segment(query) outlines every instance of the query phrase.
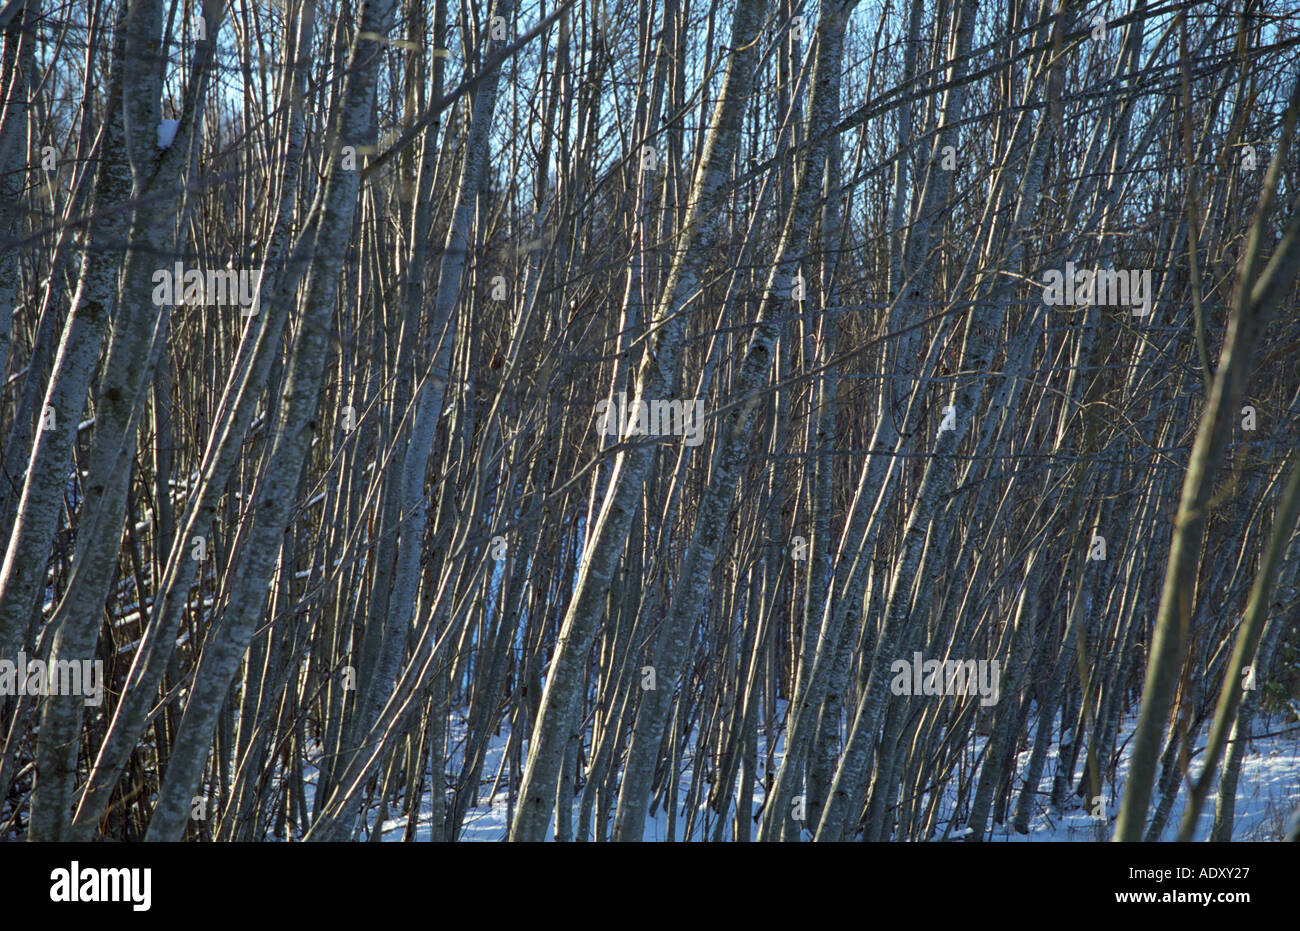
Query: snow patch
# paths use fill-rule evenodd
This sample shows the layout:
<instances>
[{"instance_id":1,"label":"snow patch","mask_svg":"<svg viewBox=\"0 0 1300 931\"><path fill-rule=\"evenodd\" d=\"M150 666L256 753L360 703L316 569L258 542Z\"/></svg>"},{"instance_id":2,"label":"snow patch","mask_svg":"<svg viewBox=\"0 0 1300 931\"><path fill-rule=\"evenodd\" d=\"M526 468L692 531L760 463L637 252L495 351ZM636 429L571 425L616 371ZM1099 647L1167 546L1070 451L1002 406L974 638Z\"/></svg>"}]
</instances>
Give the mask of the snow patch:
<instances>
[{"instance_id":1,"label":"snow patch","mask_svg":"<svg viewBox=\"0 0 1300 931\"><path fill-rule=\"evenodd\" d=\"M158 149L168 149L173 144L179 124L179 119L164 119L159 122L157 130Z\"/></svg>"}]
</instances>

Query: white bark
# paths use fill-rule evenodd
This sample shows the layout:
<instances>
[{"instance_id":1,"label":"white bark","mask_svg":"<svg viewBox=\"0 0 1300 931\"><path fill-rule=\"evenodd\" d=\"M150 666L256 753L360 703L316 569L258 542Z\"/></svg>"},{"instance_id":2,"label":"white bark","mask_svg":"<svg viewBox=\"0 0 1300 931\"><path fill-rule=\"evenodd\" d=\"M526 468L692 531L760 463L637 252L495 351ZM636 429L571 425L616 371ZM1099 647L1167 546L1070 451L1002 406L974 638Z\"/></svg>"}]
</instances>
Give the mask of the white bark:
<instances>
[{"instance_id":1,"label":"white bark","mask_svg":"<svg viewBox=\"0 0 1300 931\"><path fill-rule=\"evenodd\" d=\"M235 575L226 609L210 628L146 838L151 841L179 839L188 821L191 795L206 759L213 730L233 677L263 611L269 583L279 561L285 526L291 510L304 460L314 435L314 423L324 366L329 346L329 319L333 312L342 256L351 237L360 184L359 172L342 168L341 149L345 143L363 142L373 134L371 120L382 45L371 36L386 36L390 26L394 0L366 0L348 56L347 76L330 146L330 170L322 196L322 214L315 231L314 260L308 273L306 297L282 396L279 425L271 447L250 530Z\"/></svg>"},{"instance_id":2,"label":"white bark","mask_svg":"<svg viewBox=\"0 0 1300 931\"><path fill-rule=\"evenodd\" d=\"M512 840L541 841L550 823L564 750L570 739L585 677L583 673L617 561L620 557L655 453L648 444L619 452L599 516L585 544L576 585L548 671L541 706L529 747L518 807L511 830ZM666 398L677 379L685 327L683 309L698 287L699 276L711 244L722 189L737 145L739 126L752 80L760 23L766 0L739 0L736 8L722 93L714 110L695 177L683 227L678 236L674 263L650 329L654 334L637 375L637 401Z\"/></svg>"},{"instance_id":3,"label":"white bark","mask_svg":"<svg viewBox=\"0 0 1300 931\"><path fill-rule=\"evenodd\" d=\"M824 132L838 115L840 74L846 18L856 1L824 6L817 30L817 63L809 109L809 137L819 138L804 161L777 254L768 276L757 318L734 388L735 405L725 419L709 485L699 503L695 528L676 582L669 610L656 650L657 689L644 692L634 726L616 814L615 840L641 841L658 745L681 673L693 626L706 595L747 449L751 440L751 422L770 368L780 327L771 320L782 311L800 267L816 215L813 202L819 190L831 137Z\"/></svg>"}]
</instances>

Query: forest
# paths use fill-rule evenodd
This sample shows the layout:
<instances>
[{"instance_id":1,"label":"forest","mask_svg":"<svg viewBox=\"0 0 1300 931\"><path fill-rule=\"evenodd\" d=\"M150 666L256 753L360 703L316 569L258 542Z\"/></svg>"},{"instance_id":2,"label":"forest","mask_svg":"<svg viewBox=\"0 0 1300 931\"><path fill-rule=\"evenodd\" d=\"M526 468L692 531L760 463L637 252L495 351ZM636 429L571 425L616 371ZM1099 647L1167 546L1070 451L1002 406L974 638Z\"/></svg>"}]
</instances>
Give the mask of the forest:
<instances>
[{"instance_id":1,"label":"forest","mask_svg":"<svg viewBox=\"0 0 1300 931\"><path fill-rule=\"evenodd\" d=\"M0 841L1265 841L1300 836L1300 151L1300 0L0 0Z\"/></svg>"}]
</instances>

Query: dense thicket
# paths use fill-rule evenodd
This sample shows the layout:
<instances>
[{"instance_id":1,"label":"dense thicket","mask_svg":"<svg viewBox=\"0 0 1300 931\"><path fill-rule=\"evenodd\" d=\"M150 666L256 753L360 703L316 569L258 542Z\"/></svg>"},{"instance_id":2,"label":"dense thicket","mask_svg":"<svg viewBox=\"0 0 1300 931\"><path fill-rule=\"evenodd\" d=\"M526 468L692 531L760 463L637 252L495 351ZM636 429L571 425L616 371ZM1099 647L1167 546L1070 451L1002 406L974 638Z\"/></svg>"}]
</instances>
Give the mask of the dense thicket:
<instances>
[{"instance_id":1,"label":"dense thicket","mask_svg":"<svg viewBox=\"0 0 1300 931\"><path fill-rule=\"evenodd\" d=\"M384 822L405 817L405 836L453 839L490 803L513 839L639 840L659 811L673 836L737 840L970 838L1081 806L1104 837L1157 838L1189 797L1182 835L1229 839L1250 735L1296 725L1300 388L1296 303L1300 12L1292 0L1185 2L746 0L269 0L9 0L4 4L0 133L0 662L0 836L39 839L341 839L377 837ZM64 683L102 663L103 699L20 682L34 660ZM1214 794L1212 825L1194 814Z\"/></svg>"}]
</instances>

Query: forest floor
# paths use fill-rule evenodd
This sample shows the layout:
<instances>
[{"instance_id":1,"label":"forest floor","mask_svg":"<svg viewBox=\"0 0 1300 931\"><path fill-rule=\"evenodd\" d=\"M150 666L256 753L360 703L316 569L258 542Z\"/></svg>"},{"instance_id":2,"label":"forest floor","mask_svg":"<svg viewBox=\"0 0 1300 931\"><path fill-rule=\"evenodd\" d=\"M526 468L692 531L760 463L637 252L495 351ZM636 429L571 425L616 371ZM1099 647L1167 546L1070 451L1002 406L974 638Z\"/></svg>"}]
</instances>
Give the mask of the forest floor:
<instances>
[{"instance_id":1,"label":"forest floor","mask_svg":"<svg viewBox=\"0 0 1300 931\"><path fill-rule=\"evenodd\" d=\"M1292 812L1300 806L1300 727L1291 716L1259 717L1255 721L1255 730L1262 736L1252 740L1244 756L1239 777L1233 833L1233 841L1274 841L1281 840ZM1055 811L1047 804L1056 767L1058 748L1054 740L1038 787L1044 799L1031 818L1028 834L1020 834L1012 828L1010 813L1004 823L991 825L990 841L1108 841L1127 774L1136 715L1130 715L1121 724L1121 754L1115 765L1114 779L1103 781L1106 821L1094 818L1078 796L1070 794L1070 805ZM508 730L504 727L491 737L482 772L479 802L469 809L460 840L495 842L504 840L509 826L505 790L501 786L491 795L508 741ZM692 799L692 758L686 757L679 778L677 817L671 819L660 805L646 823L644 841L668 841L671 828L672 840L685 841L686 823L692 821L690 841L714 837L717 815L702 801L693 820L683 800ZM958 782L975 777L984 741L982 735L970 743L953 773L944 782L943 819L935 838L959 839L964 831L960 817L955 820ZM1176 837L1187 791L1184 786L1175 802L1160 840L1169 841ZM1209 792L1198 823L1197 840L1205 839L1213 822L1215 792ZM384 841L401 841L406 834L406 816L385 820L382 829ZM424 795L415 840L429 841L430 795ZM1032 731L1018 753L1016 786L1021 785L1030 757ZM453 748L462 747L465 731L463 719L453 724ZM766 781L765 752L760 735L759 776ZM756 813L763 802L763 788L755 785L754 808ZM730 813L720 839L732 840ZM1190 766L1193 778L1199 776L1201 762L1195 758ZM453 752L448 769L456 772L461 762ZM778 738L773 759L778 762L784 746ZM1198 757L1206 738L1202 731L1195 745ZM574 801L574 826L578 820L579 795Z\"/></svg>"}]
</instances>

